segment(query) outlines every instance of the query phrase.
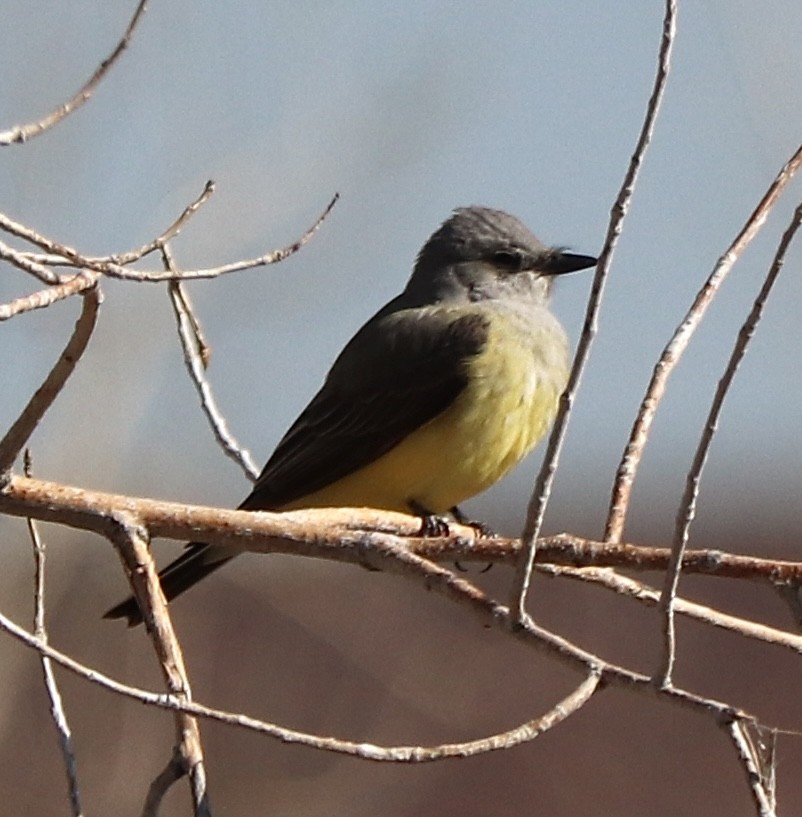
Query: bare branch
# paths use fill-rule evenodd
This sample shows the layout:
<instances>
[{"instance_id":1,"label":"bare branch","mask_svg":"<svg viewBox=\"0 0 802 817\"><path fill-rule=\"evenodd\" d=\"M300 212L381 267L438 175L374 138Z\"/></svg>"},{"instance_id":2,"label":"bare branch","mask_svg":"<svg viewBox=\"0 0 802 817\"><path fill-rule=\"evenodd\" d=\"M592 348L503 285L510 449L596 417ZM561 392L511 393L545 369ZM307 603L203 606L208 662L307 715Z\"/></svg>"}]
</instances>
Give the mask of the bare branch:
<instances>
[{"instance_id":1,"label":"bare branch","mask_svg":"<svg viewBox=\"0 0 802 817\"><path fill-rule=\"evenodd\" d=\"M9 469L42 418L58 395L83 354L95 327L97 312L103 296L98 288L93 288L82 295L82 310L71 336L60 357L48 375L44 382L34 394L19 417L0 442L0 475Z\"/></svg>"},{"instance_id":2,"label":"bare branch","mask_svg":"<svg viewBox=\"0 0 802 817\"><path fill-rule=\"evenodd\" d=\"M33 275L42 282L48 284L58 284L61 280L60 276L38 261L32 260L27 254L15 250L0 240L0 259L4 260L18 268Z\"/></svg>"},{"instance_id":3,"label":"bare branch","mask_svg":"<svg viewBox=\"0 0 802 817\"><path fill-rule=\"evenodd\" d=\"M255 480L259 472L248 450L240 445L228 428L226 421L219 409L204 371L208 357L208 347L202 346L199 323L190 303L187 294L180 281L171 281L168 285L168 292L175 317L180 341L187 370L199 396L202 408L210 424L216 440L226 455L240 466L249 480ZM162 249L165 267L172 272L177 272L169 250L169 246L165 245Z\"/></svg>"},{"instance_id":4,"label":"bare branch","mask_svg":"<svg viewBox=\"0 0 802 817\"><path fill-rule=\"evenodd\" d=\"M583 328L566 389L561 397L557 416L550 435L547 450L527 510L527 518L521 537L525 550L516 566L510 593L510 607L523 617L535 556L537 539L540 533L567 428L570 413L598 326L598 316L607 275L645 154L651 139L668 77L676 24L676 0L666 0L665 13L656 74L643 125L615 204L612 209L606 237L597 266L589 299Z\"/></svg>"},{"instance_id":5,"label":"bare branch","mask_svg":"<svg viewBox=\"0 0 802 817\"><path fill-rule=\"evenodd\" d=\"M665 391L668 378L682 356L713 298L743 251L758 233L780 195L802 163L802 145L800 145L778 174L749 218L724 254L720 258L663 352L656 366L631 431L630 437L618 468L612 492L604 539L611 541L621 541L631 494L638 467L658 405Z\"/></svg>"},{"instance_id":6,"label":"bare branch","mask_svg":"<svg viewBox=\"0 0 802 817\"><path fill-rule=\"evenodd\" d=\"M759 758L754 752L752 743L747 738L742 720L734 717L730 722L726 723L725 727L732 740L745 771L747 779L759 817L776 817L773 786L766 784L773 781L774 771L772 767L769 777L766 775Z\"/></svg>"},{"instance_id":7,"label":"bare branch","mask_svg":"<svg viewBox=\"0 0 802 817\"><path fill-rule=\"evenodd\" d=\"M139 21L146 9L146 0L140 0L136 9L122 38L112 52L100 65L89 80L73 97L47 116L35 122L14 127L9 130L0 133L0 146L6 146L12 144L20 144L56 125L88 100L111 67L130 42Z\"/></svg>"},{"instance_id":8,"label":"bare branch","mask_svg":"<svg viewBox=\"0 0 802 817\"><path fill-rule=\"evenodd\" d=\"M141 703L175 712L206 718L266 735L288 743L355 756L368 760L390 762L429 762L452 757L471 756L506 748L530 741L567 718L588 701L599 685L599 673L594 669L588 671L585 680L574 690L545 714L508 731L471 741L427 747L417 746L380 746L364 742L354 742L300 732L239 714L216 709L172 695L159 694L123 684L95 670L85 666L39 640L0 613L0 628L27 646L34 649L83 679ZM173 758L153 782L147 804L151 814L171 784L182 777L178 762Z\"/></svg>"},{"instance_id":9,"label":"bare branch","mask_svg":"<svg viewBox=\"0 0 802 817\"><path fill-rule=\"evenodd\" d=\"M0 304L0 322L7 320L19 314L47 307L59 301L81 293L96 285L98 274L83 272L70 278L64 282L30 294L5 304Z\"/></svg>"},{"instance_id":10,"label":"bare branch","mask_svg":"<svg viewBox=\"0 0 802 817\"><path fill-rule=\"evenodd\" d=\"M166 603L148 546L149 534L137 518L128 512L118 512L111 516L110 537L117 550L126 570L152 640L169 693L180 701L191 701L191 691L181 649L170 619ZM210 815L199 727L195 718L184 712L176 712L176 741L174 753L182 764L183 772L189 776L196 815Z\"/></svg>"},{"instance_id":11,"label":"bare branch","mask_svg":"<svg viewBox=\"0 0 802 817\"><path fill-rule=\"evenodd\" d=\"M79 817L83 814L78 783L77 765L72 740L72 736L50 659L46 655L41 655L41 662L44 683L50 702L50 712L59 737L59 742L66 772L71 811L74 817ZM33 547L35 572L34 581L34 636L43 644L49 643L45 620L45 545L40 536L35 520L29 518L26 520ZM26 449L24 459L24 474L29 477L31 470L31 462L30 451Z\"/></svg>"},{"instance_id":12,"label":"bare branch","mask_svg":"<svg viewBox=\"0 0 802 817\"><path fill-rule=\"evenodd\" d=\"M427 589L433 589L470 607L485 624L498 626L528 645L560 659L583 673L586 680L560 704L544 716L523 727L539 724L541 731L562 719L560 709L564 705L568 714L579 708L596 689L596 676L600 674L602 683L633 690L720 721L737 717L747 721L752 719L748 714L727 704L676 688L658 690L651 683L649 677L606 662L537 625L528 616L518 629L512 628L508 610L483 594L480 590L465 580L406 551L399 551L394 544L388 543L383 553L386 565L393 561L399 573L418 576ZM439 746L426 750L416 746L384 747L307 734L237 714L214 709L170 694L166 695L130 687L80 663L40 641L0 613L0 628L19 641L45 655L80 677L148 705L207 718L268 735L282 741L378 761L421 762L462 754L453 748L446 755ZM483 739L483 752L496 749L493 737ZM456 746L470 747L475 741L470 742Z\"/></svg>"},{"instance_id":13,"label":"bare branch","mask_svg":"<svg viewBox=\"0 0 802 817\"><path fill-rule=\"evenodd\" d=\"M165 270L155 271L129 269L125 266L162 247L183 228L189 219L209 198L214 191L214 185L210 180L198 198L187 206L179 217L160 235L136 250L104 257L84 256L73 248L50 239L0 213L0 229L34 244L44 250L48 255L20 252L0 241L0 258L50 284L64 283L64 279L49 269L47 265L76 267L105 275L115 279L152 283L215 278L226 274L281 262L297 252L313 237L330 213L339 198L339 194L335 194L322 213L300 238L285 247L272 251L254 259L239 261L213 268L178 271Z\"/></svg>"},{"instance_id":14,"label":"bare branch","mask_svg":"<svg viewBox=\"0 0 802 817\"><path fill-rule=\"evenodd\" d=\"M118 517L134 514L155 535L178 539L197 538L215 544L234 545L253 552L283 552L362 564L402 575L425 576L425 585L459 601L476 611L485 623L489 620L507 626L510 622L509 611L468 582L416 554L410 547L419 544L390 534L358 533L322 525L313 530L298 519L308 519L311 512L276 513L220 510L103 494L12 476L0 493L0 508L13 515L34 515L45 520L91 530L110 537L115 535ZM619 684L652 686L648 676L613 666L536 625L528 619L512 629L516 632L525 631L537 646L583 672L604 664L605 673L613 672ZM702 705L702 698L671 688L662 692L685 699L691 695L690 706ZM332 512L322 508L317 514L323 519ZM798 576L802 565L794 564Z\"/></svg>"},{"instance_id":15,"label":"bare branch","mask_svg":"<svg viewBox=\"0 0 802 817\"><path fill-rule=\"evenodd\" d=\"M405 514L364 509L332 508L285 512L258 512L204 507L93 491L11 474L0 488L0 512L19 517L33 516L38 519L110 536L115 526L111 517L116 513L134 513L154 536L181 541L191 538L239 548L244 552L281 553L362 564L376 542L393 541L429 561L467 561L513 563L520 553L520 541L501 537L477 538L470 526L450 525L451 537L419 538L420 518ZM538 561L572 566L619 567L645 571L665 570L671 555L670 549L599 542L562 534L539 540ZM765 582L768 586L802 583L802 563L737 555L718 550L692 550L685 553L682 570L703 575Z\"/></svg>"},{"instance_id":16,"label":"bare branch","mask_svg":"<svg viewBox=\"0 0 802 817\"><path fill-rule=\"evenodd\" d=\"M4 214L0 213L0 227L3 231L34 245L54 255L54 257L35 258L27 253L20 253L20 256L24 259L43 264L64 264L69 262L74 266L89 267L88 260L74 249L68 246L54 241L42 235L35 230L10 218Z\"/></svg>"},{"instance_id":17,"label":"bare branch","mask_svg":"<svg viewBox=\"0 0 802 817\"><path fill-rule=\"evenodd\" d=\"M201 194L185 208L176 220L156 238L135 250L110 256L109 260L120 265L127 265L163 247L171 240L177 236L192 216L208 201L215 190L215 183L208 179Z\"/></svg>"},{"instance_id":18,"label":"bare branch","mask_svg":"<svg viewBox=\"0 0 802 817\"><path fill-rule=\"evenodd\" d=\"M331 200L312 226L298 239L291 244L253 259L233 262L229 264L211 268L181 271L177 273L169 271L132 270L109 261L85 265L96 270L111 278L152 283L174 280L182 281L215 278L231 273L273 264L282 261L298 252L314 235L328 216L339 198L338 192Z\"/></svg>"},{"instance_id":19,"label":"bare branch","mask_svg":"<svg viewBox=\"0 0 802 817\"><path fill-rule=\"evenodd\" d=\"M779 244L771 267L748 316L739 332L731 355L716 390L686 481L685 491L677 512L670 564L665 574L659 609L663 615L663 638L661 664L655 680L662 685L670 685L675 656L676 642L674 615L674 603L678 587L683 555L687 545L691 523L695 516L702 473L716 429L725 398L762 314L766 301L783 266L786 253L794 238L802 220L802 203L796 209L794 215Z\"/></svg>"},{"instance_id":20,"label":"bare branch","mask_svg":"<svg viewBox=\"0 0 802 817\"><path fill-rule=\"evenodd\" d=\"M675 601L675 611L690 618L739 635L765 643L783 647L797 654L802 654L802 636L725 613L707 606L690 601L678 596ZM558 577L565 577L602 586L624 596L638 600L651 607L657 607L660 599L660 592L651 586L622 575L609 568L584 567L580 568L565 566L545 564L536 566L538 570L547 575Z\"/></svg>"},{"instance_id":21,"label":"bare branch","mask_svg":"<svg viewBox=\"0 0 802 817\"><path fill-rule=\"evenodd\" d=\"M70 246L57 242L18 222L0 212L0 229L37 246L49 254L18 253L0 244L0 247L16 254L7 259L28 271L34 271L21 265L28 264L35 270L41 265L78 267L102 273L108 263L120 265L130 264L157 250L170 240L179 234L190 218L209 200L215 189L214 183L209 179L200 195L185 208L175 221L158 236L135 250L103 257L85 256ZM52 277L46 282L55 283L60 279L51 271L46 269L46 274Z\"/></svg>"}]
</instances>

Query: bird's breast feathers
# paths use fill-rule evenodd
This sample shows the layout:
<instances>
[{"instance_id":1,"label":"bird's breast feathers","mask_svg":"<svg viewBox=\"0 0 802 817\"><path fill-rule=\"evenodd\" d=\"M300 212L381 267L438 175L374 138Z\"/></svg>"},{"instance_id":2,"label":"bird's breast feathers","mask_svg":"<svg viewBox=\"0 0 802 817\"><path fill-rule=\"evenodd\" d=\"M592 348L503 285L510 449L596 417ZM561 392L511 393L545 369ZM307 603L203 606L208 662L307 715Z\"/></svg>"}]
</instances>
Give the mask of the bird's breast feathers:
<instances>
[{"instance_id":1,"label":"bird's breast feathers","mask_svg":"<svg viewBox=\"0 0 802 817\"><path fill-rule=\"evenodd\" d=\"M568 374L566 338L556 319L545 308L529 305L528 310L495 308L489 320L486 341L480 350L462 363L466 368L466 385L448 408L405 437L400 443L379 458L300 502L296 506L356 504L409 512L411 502L440 514L491 486L521 460L542 437L553 420Z\"/></svg>"}]
</instances>

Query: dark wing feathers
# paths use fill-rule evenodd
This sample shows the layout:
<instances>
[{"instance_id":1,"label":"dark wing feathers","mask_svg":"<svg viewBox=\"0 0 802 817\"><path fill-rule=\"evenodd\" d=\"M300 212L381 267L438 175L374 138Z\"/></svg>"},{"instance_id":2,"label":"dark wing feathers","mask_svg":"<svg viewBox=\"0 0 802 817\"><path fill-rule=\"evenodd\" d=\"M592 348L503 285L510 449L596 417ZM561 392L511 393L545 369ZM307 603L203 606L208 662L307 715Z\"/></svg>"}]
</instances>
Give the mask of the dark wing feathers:
<instances>
[{"instance_id":1,"label":"dark wing feathers","mask_svg":"<svg viewBox=\"0 0 802 817\"><path fill-rule=\"evenodd\" d=\"M302 498L367 465L402 441L407 435L445 410L463 389L466 382L465 361L482 349L487 333L486 319L476 314L456 316L449 308L404 310L375 318L357 333L334 364L322 388L284 436L261 473L252 492L239 507L245 509L276 509Z\"/></svg>"},{"instance_id":2,"label":"dark wing feathers","mask_svg":"<svg viewBox=\"0 0 802 817\"><path fill-rule=\"evenodd\" d=\"M239 507L245 510L275 509L320 489L367 464L395 446L411 432L446 409L466 385L465 361L480 351L487 337L486 319L474 314L456 316L450 309L433 307L380 315L364 326L340 355L320 391L283 438L263 470L248 498ZM182 555L160 572L162 587L169 601L237 555L227 548L192 541ZM129 598L106 613L106 618L127 618L130 627L143 621L136 599ZM392 321L390 331L377 322Z\"/></svg>"}]
</instances>

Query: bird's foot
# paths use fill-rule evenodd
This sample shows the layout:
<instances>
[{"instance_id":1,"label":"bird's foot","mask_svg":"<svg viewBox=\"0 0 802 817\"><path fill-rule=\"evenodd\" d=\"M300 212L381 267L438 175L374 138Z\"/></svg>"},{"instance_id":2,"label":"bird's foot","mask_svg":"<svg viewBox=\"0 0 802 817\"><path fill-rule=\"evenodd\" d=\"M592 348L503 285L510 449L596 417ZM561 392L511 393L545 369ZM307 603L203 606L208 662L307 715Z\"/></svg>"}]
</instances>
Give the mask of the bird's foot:
<instances>
[{"instance_id":1,"label":"bird's foot","mask_svg":"<svg viewBox=\"0 0 802 817\"><path fill-rule=\"evenodd\" d=\"M408 503L410 510L421 518L421 526L418 535L421 537L445 537L449 535L450 530L448 520L443 516L432 512L416 500L410 500Z\"/></svg>"},{"instance_id":2,"label":"bird's foot","mask_svg":"<svg viewBox=\"0 0 802 817\"><path fill-rule=\"evenodd\" d=\"M487 538L495 535L491 528L483 522L468 519L462 511L456 505L450 509L451 516L459 523L473 528L479 538ZM467 572L460 562L456 561L454 563L456 569L461 572ZM479 572L484 573L489 571L492 567L494 563L490 562Z\"/></svg>"},{"instance_id":3,"label":"bird's foot","mask_svg":"<svg viewBox=\"0 0 802 817\"><path fill-rule=\"evenodd\" d=\"M469 519L461 510L458 506L453 506L450 510L451 515L457 523L473 528L478 537L493 537L495 534L491 528L483 522Z\"/></svg>"},{"instance_id":4,"label":"bird's foot","mask_svg":"<svg viewBox=\"0 0 802 817\"><path fill-rule=\"evenodd\" d=\"M421 517L421 524L419 536L424 537L449 537L450 529L448 521L445 517L434 514L426 514Z\"/></svg>"}]
</instances>

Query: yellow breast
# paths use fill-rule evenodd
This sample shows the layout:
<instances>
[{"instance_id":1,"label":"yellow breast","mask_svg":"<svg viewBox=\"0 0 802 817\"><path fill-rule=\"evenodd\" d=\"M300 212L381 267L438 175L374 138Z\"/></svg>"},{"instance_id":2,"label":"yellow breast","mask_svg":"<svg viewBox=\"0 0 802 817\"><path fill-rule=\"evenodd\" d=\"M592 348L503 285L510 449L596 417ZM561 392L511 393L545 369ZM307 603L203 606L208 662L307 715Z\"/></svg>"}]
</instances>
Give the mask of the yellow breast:
<instances>
[{"instance_id":1,"label":"yellow breast","mask_svg":"<svg viewBox=\"0 0 802 817\"><path fill-rule=\"evenodd\" d=\"M492 318L485 348L467 363L468 384L449 408L413 433L379 459L327 487L291 504L288 508L336 506L366 506L409 512L411 500L432 512L441 513L484 490L503 476L531 450L550 426L567 379L567 345L560 325L545 309L533 326L532 315L506 314L502 310Z\"/></svg>"}]
</instances>

